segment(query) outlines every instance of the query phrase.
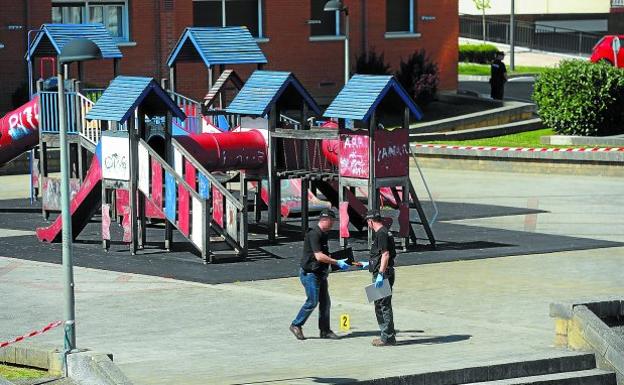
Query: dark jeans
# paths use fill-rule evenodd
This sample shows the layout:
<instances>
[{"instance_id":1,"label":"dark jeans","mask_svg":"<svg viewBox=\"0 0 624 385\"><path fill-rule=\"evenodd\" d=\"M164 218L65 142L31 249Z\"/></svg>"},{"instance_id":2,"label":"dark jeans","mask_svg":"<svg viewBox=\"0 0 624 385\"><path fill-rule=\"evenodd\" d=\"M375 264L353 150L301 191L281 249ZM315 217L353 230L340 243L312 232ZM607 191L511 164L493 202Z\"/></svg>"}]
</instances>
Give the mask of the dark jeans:
<instances>
[{"instance_id":1,"label":"dark jeans","mask_svg":"<svg viewBox=\"0 0 624 385\"><path fill-rule=\"evenodd\" d=\"M381 340L385 342L391 341L395 341L396 335L393 319L392 300L392 295L375 301L374 302L376 318L381 332ZM395 278L394 269L388 269L384 277L388 279L391 287L393 287ZM373 278L372 281L374 282L377 274L373 274Z\"/></svg>"},{"instance_id":2,"label":"dark jeans","mask_svg":"<svg viewBox=\"0 0 624 385\"><path fill-rule=\"evenodd\" d=\"M305 273L301 268L300 273L300 280L305 290L307 298L296 317L292 322L292 325L299 326L303 326L316 307L319 306L319 329L323 332L330 330L330 309L331 303L328 288L327 274L319 275L312 273Z\"/></svg>"},{"instance_id":3,"label":"dark jeans","mask_svg":"<svg viewBox=\"0 0 624 385\"><path fill-rule=\"evenodd\" d=\"M491 83L491 98L499 100L503 100L504 96L504 90L505 84L503 83Z\"/></svg>"}]
</instances>

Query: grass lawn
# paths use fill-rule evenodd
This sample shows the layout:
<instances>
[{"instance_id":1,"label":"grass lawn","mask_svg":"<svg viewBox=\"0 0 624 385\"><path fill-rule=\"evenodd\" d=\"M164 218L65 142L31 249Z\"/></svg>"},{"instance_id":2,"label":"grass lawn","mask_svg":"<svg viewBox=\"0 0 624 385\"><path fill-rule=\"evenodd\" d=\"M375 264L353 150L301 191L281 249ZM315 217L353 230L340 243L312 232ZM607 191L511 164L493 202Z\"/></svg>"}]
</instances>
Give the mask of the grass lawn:
<instances>
[{"instance_id":1,"label":"grass lawn","mask_svg":"<svg viewBox=\"0 0 624 385\"><path fill-rule=\"evenodd\" d=\"M426 142L432 144L456 145L463 146L475 146L498 147L516 147L539 148L547 147L550 148L571 148L594 147L592 146L551 145L540 144L540 137L543 136L555 135L556 133L551 129L541 129L532 131L496 137L480 139L459 141L460 140L450 141L438 141Z\"/></svg>"},{"instance_id":2,"label":"grass lawn","mask_svg":"<svg viewBox=\"0 0 624 385\"><path fill-rule=\"evenodd\" d=\"M484 64L469 63L460 62L458 65L458 74L463 75L471 75L490 76L490 65ZM516 65L516 68L514 72L509 71L508 75L531 74L538 74L544 71L548 67L526 66L520 66Z\"/></svg>"},{"instance_id":3,"label":"grass lawn","mask_svg":"<svg viewBox=\"0 0 624 385\"><path fill-rule=\"evenodd\" d=\"M46 371L35 369L20 367L4 365L0 364L0 376L8 380L31 379L39 378L48 376L48 372Z\"/></svg>"}]
</instances>

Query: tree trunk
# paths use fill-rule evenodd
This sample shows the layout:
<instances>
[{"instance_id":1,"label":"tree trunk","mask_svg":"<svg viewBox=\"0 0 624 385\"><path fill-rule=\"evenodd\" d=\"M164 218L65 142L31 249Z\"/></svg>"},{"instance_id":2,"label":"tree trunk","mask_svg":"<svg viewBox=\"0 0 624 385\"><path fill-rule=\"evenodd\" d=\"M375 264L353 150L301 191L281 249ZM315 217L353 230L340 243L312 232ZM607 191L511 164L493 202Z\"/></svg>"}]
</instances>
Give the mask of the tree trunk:
<instances>
[{"instance_id":1,"label":"tree trunk","mask_svg":"<svg viewBox=\"0 0 624 385\"><path fill-rule=\"evenodd\" d=\"M483 41L484 45L486 42L486 21L485 12L485 8L483 8L482 11L482 17Z\"/></svg>"}]
</instances>

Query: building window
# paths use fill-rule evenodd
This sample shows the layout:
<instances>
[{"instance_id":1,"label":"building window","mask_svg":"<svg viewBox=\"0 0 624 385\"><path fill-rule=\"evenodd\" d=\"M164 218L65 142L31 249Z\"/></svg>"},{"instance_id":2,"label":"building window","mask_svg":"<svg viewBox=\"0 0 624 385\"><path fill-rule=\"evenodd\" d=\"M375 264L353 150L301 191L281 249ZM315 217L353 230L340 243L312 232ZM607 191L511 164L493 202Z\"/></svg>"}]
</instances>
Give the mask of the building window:
<instances>
[{"instance_id":1,"label":"building window","mask_svg":"<svg viewBox=\"0 0 624 385\"><path fill-rule=\"evenodd\" d=\"M211 26L215 27L236 26L246 26L252 35L257 38L263 38L262 21L262 0L193 0L193 25L199 27Z\"/></svg>"},{"instance_id":2,"label":"building window","mask_svg":"<svg viewBox=\"0 0 624 385\"><path fill-rule=\"evenodd\" d=\"M337 10L335 13L324 11L324 6L327 0L310 0L311 8L311 15L310 24L311 30L310 32L311 36L340 36L340 14Z\"/></svg>"},{"instance_id":3,"label":"building window","mask_svg":"<svg viewBox=\"0 0 624 385\"><path fill-rule=\"evenodd\" d=\"M128 10L127 1L76 1L52 2L52 23L58 23L69 24L98 23L103 24L115 39L119 41L129 41Z\"/></svg>"},{"instance_id":4,"label":"building window","mask_svg":"<svg viewBox=\"0 0 624 385\"><path fill-rule=\"evenodd\" d=\"M411 34L415 33L415 18L416 13L415 6L415 0L386 0L386 32L391 33Z\"/></svg>"}]
</instances>

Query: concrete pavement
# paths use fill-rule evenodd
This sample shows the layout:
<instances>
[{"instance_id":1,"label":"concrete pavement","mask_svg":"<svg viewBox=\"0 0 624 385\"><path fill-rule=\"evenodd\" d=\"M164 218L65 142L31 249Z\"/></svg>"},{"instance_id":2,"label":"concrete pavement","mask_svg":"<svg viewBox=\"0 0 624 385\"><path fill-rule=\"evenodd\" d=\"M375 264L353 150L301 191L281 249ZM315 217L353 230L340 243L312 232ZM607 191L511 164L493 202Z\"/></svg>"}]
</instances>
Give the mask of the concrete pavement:
<instances>
[{"instance_id":1,"label":"concrete pavement","mask_svg":"<svg viewBox=\"0 0 624 385\"><path fill-rule=\"evenodd\" d=\"M515 46L515 65L531 66L554 67L563 60L575 59L586 60L589 58L583 56L533 50L525 47ZM487 43L495 46L501 51L505 52L505 64L509 65L510 61L510 47L508 44L504 44L493 42L487 42ZM483 43L482 40L463 38L459 38L459 44L479 44Z\"/></svg>"},{"instance_id":2,"label":"concrete pavement","mask_svg":"<svg viewBox=\"0 0 624 385\"><path fill-rule=\"evenodd\" d=\"M315 313L303 330L310 339L297 342L287 328L305 297L297 277L223 284L201 284L164 278L76 267L77 334L79 346L114 354L116 363L135 384L269 384L337 383L564 354L551 346L555 331L547 310L549 302L624 295L624 276L620 273L624 260L624 247L398 267L394 301L399 347L377 349L369 345L378 332L371 304L367 303L362 288L371 281L369 273L357 271L331 275L332 326L337 332L340 313L350 313L352 329L341 341L318 340ZM448 222L480 228L493 228L621 241L624 228L624 209L619 200L624 183L620 178L522 174L424 169L435 199L441 202L539 209L522 215L463 218ZM0 308L0 340L6 340L62 318L62 271L59 265L0 257ZM62 344L62 330L56 329L32 341ZM426 194L414 174L413 179L421 198Z\"/></svg>"},{"instance_id":3,"label":"concrete pavement","mask_svg":"<svg viewBox=\"0 0 624 385\"><path fill-rule=\"evenodd\" d=\"M366 303L362 287L369 282L368 272L354 272L330 276L330 287L333 294L332 325L337 330L339 314L347 313L351 315L352 332L339 342L316 339L316 313L303 330L311 339L297 342L286 328L303 300L302 288L295 278L233 284L207 285L80 268L76 269L77 331L79 345L114 354L116 363L135 384L155 384L332 383L426 372L561 354L550 346L554 335L553 323L548 316L548 302L586 297L624 295L624 281L620 269L624 259L624 248L527 256L398 268L394 304L399 346L381 349L370 346L370 341L377 333L372 307ZM0 282L10 295L0 319L2 338L20 333L43 322L61 317L61 266L2 258L0 262ZM37 339L42 342L61 342L61 330L57 329Z\"/></svg>"}]
</instances>

